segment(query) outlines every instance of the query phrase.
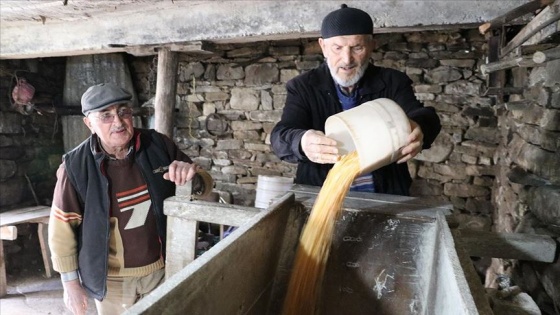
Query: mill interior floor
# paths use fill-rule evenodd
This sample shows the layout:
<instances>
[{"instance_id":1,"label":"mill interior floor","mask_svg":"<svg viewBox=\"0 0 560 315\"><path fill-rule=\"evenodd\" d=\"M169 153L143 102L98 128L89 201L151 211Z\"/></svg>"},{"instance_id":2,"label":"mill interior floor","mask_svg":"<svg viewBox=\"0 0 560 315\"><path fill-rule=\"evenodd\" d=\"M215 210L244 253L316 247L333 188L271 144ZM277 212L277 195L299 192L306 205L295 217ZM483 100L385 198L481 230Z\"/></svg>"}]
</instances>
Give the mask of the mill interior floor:
<instances>
[{"instance_id":1,"label":"mill interior floor","mask_svg":"<svg viewBox=\"0 0 560 315\"><path fill-rule=\"evenodd\" d=\"M65 306L63 300L63 289L58 274L49 279L44 276L44 271L40 269L29 270L16 276L8 274L7 279L8 286L6 296L0 298L0 314L5 315L44 315L48 314L55 315L70 315L71 313ZM94 302L90 298L87 315L97 315Z\"/></svg>"}]
</instances>

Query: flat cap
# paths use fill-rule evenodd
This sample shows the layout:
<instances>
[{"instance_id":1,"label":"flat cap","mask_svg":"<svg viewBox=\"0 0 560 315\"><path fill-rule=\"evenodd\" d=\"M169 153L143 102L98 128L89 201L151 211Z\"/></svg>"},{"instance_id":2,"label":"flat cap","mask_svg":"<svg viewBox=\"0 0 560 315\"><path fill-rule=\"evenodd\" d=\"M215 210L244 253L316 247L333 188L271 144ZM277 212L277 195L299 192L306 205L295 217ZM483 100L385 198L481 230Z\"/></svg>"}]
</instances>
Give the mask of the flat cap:
<instances>
[{"instance_id":1,"label":"flat cap","mask_svg":"<svg viewBox=\"0 0 560 315\"><path fill-rule=\"evenodd\" d=\"M91 112L99 111L115 104L129 102L132 98L132 96L129 92L122 88L110 83L103 83L89 87L82 96L81 101L83 115L87 115Z\"/></svg>"},{"instance_id":2,"label":"flat cap","mask_svg":"<svg viewBox=\"0 0 560 315\"><path fill-rule=\"evenodd\" d=\"M321 37L325 39L331 37L349 35L362 35L373 34L373 22L369 14L357 8L349 8L346 4L342 4L340 9L331 12L323 19L321 29Z\"/></svg>"}]
</instances>

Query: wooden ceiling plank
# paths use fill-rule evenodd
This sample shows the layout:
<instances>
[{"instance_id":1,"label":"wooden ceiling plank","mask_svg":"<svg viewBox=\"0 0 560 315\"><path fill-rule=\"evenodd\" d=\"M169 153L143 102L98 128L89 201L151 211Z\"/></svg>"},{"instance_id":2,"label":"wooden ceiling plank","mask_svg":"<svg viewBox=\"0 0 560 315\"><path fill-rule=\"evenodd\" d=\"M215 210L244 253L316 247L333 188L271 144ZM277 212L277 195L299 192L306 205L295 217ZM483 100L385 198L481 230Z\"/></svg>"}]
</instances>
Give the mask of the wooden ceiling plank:
<instances>
[{"instance_id":1,"label":"wooden ceiling plank","mask_svg":"<svg viewBox=\"0 0 560 315\"><path fill-rule=\"evenodd\" d=\"M206 41L191 41L193 42L175 43L156 45L148 45L128 46L123 49L128 53L135 56L144 56L157 55L159 49L165 48L171 51L176 52L190 53L205 54L213 54L215 50L210 42Z\"/></svg>"},{"instance_id":2,"label":"wooden ceiling plank","mask_svg":"<svg viewBox=\"0 0 560 315\"><path fill-rule=\"evenodd\" d=\"M322 17L333 9L331 1L292 1L288 10L285 1L276 0L264 1L197 1L141 0L102 0L96 1L72 0L65 7L61 1L46 0L41 2L58 4L47 17L44 25L33 12L26 11L10 13L4 2L10 0L1 0L0 17L2 24L0 31L0 59L13 59L91 54L125 51L125 47L133 46L154 45L162 46L182 42L205 40L213 42L224 41L254 42L260 40L274 40L278 38L295 39L319 36L319 28ZM431 29L438 27L445 29L455 29L465 25L477 26L480 22L524 4L528 0L459 1L454 6L445 1L429 0L395 0L390 2L349 0L345 3L351 7L359 7L375 17L375 30L391 32L412 27ZM75 3L84 5L73 11ZM29 4L28 1L16 1L13 5L21 3ZM25 13L27 17L19 16L13 20L20 13ZM178 50L191 49L178 46Z\"/></svg>"},{"instance_id":3,"label":"wooden ceiling plank","mask_svg":"<svg viewBox=\"0 0 560 315\"><path fill-rule=\"evenodd\" d=\"M548 6L523 28L506 46L502 48L500 55L502 57L508 54L531 38L533 36L548 26L559 21L560 19L560 12L554 11L550 9L552 7ZM556 32L558 31L556 27Z\"/></svg>"},{"instance_id":4,"label":"wooden ceiling plank","mask_svg":"<svg viewBox=\"0 0 560 315\"><path fill-rule=\"evenodd\" d=\"M500 27L513 20L526 14L533 12L554 2L554 0L533 0L514 9L490 21L479 26L479 32L483 35L489 30Z\"/></svg>"}]
</instances>

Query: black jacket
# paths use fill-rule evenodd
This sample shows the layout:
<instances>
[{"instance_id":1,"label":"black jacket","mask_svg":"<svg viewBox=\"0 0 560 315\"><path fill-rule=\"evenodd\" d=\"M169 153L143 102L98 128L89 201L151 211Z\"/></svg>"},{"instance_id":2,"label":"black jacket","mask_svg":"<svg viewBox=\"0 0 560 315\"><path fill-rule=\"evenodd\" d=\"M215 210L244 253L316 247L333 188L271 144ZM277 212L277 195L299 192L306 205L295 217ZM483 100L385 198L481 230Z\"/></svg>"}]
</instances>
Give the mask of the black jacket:
<instances>
[{"instance_id":1,"label":"black jacket","mask_svg":"<svg viewBox=\"0 0 560 315\"><path fill-rule=\"evenodd\" d=\"M107 158L105 154L97 149L96 137L91 136L76 148L64 156L67 174L83 205L83 220L79 230L78 243L78 269L83 286L95 299L102 300L106 293L106 283L108 267L110 202L108 181L102 170L104 170L103 161ZM152 130L145 130L135 129L140 132L135 135L135 155L135 159L147 183L156 219L159 237L162 242L162 250L165 255L166 225L166 219L163 212L163 200L175 194L175 184L169 180L164 180L162 176L154 176L153 170L161 166L168 166L175 158L168 153L164 142L160 134Z\"/></svg>"},{"instance_id":2,"label":"black jacket","mask_svg":"<svg viewBox=\"0 0 560 315\"><path fill-rule=\"evenodd\" d=\"M321 186L326 178L328 171L332 168L332 164L319 164L311 162L304 154L300 146L300 142L303 135L309 129L324 131L325 122L328 117L343 111L338 98L335 85L326 62L319 67L302 74L287 82L287 98L281 119L274 128L271 135L271 141L273 150L280 159L298 164L295 183L317 186ZM391 99L401 106L408 117L419 124L424 134L424 149L429 148L441 129L441 124L433 107L425 107L416 99L411 85L412 81L402 72L391 69L378 67L370 64L358 85L361 103L381 98L387 98ZM411 179L406 163L400 164L392 163L373 172L376 192L403 195L408 195Z\"/></svg>"}]
</instances>

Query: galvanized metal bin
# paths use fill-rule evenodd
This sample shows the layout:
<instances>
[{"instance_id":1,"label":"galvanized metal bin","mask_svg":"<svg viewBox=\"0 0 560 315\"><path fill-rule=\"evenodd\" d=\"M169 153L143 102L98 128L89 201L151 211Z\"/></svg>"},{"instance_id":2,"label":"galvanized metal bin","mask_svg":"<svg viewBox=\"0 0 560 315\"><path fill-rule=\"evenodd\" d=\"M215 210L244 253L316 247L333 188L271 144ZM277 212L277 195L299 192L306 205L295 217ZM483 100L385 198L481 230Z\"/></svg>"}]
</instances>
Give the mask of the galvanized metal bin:
<instances>
[{"instance_id":1,"label":"galvanized metal bin","mask_svg":"<svg viewBox=\"0 0 560 315\"><path fill-rule=\"evenodd\" d=\"M472 268L471 262L460 261L444 216L451 207L432 202L428 199L375 194L351 193L345 199L343 212L337 224L323 284L320 314L430 314L492 314L483 294L482 286L466 276L463 267ZM168 256L167 281L130 309L128 314L280 314L299 235L318 192L318 188L295 185L292 190L265 210L222 204L192 201L177 196L165 201L165 210L169 217ZM194 261L193 250L196 234L192 230L198 221L240 226L237 230Z\"/></svg>"}]
</instances>

